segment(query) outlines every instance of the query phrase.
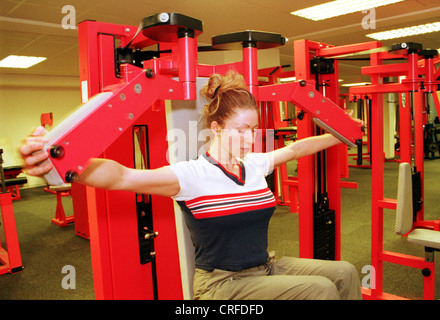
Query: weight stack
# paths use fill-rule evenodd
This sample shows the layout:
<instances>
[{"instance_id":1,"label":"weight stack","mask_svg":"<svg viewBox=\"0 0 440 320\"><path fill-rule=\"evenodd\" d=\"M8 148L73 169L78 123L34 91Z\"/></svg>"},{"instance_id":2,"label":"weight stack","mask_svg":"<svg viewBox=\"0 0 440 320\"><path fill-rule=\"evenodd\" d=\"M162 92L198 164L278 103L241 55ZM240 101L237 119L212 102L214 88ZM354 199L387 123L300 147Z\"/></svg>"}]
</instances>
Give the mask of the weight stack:
<instances>
[{"instance_id":1,"label":"weight stack","mask_svg":"<svg viewBox=\"0 0 440 320\"><path fill-rule=\"evenodd\" d=\"M331 209L324 209L320 208L315 204L313 220L313 256L315 259L328 260L335 260L335 239L336 235L335 220L335 211Z\"/></svg>"}]
</instances>

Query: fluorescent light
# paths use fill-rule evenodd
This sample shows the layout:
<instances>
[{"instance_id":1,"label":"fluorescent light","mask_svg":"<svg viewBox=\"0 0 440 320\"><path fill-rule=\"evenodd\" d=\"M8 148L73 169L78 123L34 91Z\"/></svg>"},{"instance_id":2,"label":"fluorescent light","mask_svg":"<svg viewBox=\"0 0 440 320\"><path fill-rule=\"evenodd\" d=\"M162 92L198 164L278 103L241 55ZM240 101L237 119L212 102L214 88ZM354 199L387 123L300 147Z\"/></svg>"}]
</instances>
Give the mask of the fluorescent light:
<instances>
[{"instance_id":1,"label":"fluorescent light","mask_svg":"<svg viewBox=\"0 0 440 320\"><path fill-rule=\"evenodd\" d=\"M330 18L360 11L370 9L395 3L400 2L406 0L337 0L296 11L290 13L293 15L299 16L304 18L316 21L322 20Z\"/></svg>"},{"instance_id":2,"label":"fluorescent light","mask_svg":"<svg viewBox=\"0 0 440 320\"><path fill-rule=\"evenodd\" d=\"M28 68L36 64L45 60L47 59L44 57L36 57L24 56L10 55L4 59L0 61L0 67L7 68Z\"/></svg>"},{"instance_id":3,"label":"fluorescent light","mask_svg":"<svg viewBox=\"0 0 440 320\"><path fill-rule=\"evenodd\" d=\"M353 87L360 86L369 85L372 83L366 82L360 82L358 83L354 83L342 84L343 87Z\"/></svg>"},{"instance_id":4,"label":"fluorescent light","mask_svg":"<svg viewBox=\"0 0 440 320\"><path fill-rule=\"evenodd\" d=\"M395 29L387 31L368 34L366 36L379 41L384 40L392 39L417 35L440 31L440 22L436 22L432 23L404 28Z\"/></svg>"}]
</instances>

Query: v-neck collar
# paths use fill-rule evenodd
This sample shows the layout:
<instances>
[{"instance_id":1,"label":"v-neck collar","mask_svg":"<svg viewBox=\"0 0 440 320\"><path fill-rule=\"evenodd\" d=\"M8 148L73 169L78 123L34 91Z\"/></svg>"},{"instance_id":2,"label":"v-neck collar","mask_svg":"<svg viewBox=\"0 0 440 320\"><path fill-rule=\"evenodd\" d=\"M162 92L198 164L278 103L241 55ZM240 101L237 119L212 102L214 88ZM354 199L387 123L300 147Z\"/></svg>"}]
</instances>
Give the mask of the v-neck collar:
<instances>
[{"instance_id":1,"label":"v-neck collar","mask_svg":"<svg viewBox=\"0 0 440 320\"><path fill-rule=\"evenodd\" d=\"M239 160L239 170L240 168L239 176L235 175L235 174L230 172L224 167L216 160L206 151L205 155L204 153L203 155L208 162L209 162L220 169L225 175L237 184L241 186L245 185L245 169L244 165L241 160L240 162Z\"/></svg>"}]
</instances>

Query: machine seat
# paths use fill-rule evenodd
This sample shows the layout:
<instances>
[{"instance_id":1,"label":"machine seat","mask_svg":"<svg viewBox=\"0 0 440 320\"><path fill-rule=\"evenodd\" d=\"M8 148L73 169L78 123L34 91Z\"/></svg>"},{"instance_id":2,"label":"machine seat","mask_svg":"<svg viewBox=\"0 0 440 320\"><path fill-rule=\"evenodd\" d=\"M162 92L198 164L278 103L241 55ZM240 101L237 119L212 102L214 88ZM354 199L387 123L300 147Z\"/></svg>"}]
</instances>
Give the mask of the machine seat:
<instances>
[{"instance_id":1,"label":"machine seat","mask_svg":"<svg viewBox=\"0 0 440 320\"><path fill-rule=\"evenodd\" d=\"M407 234L407 241L413 244L436 250L440 250L440 231L421 229L422 228L413 229L413 212L412 189L412 175L410 163L401 163L399 166L399 170L398 191L397 200L396 217L395 230L398 235L403 235Z\"/></svg>"},{"instance_id":2,"label":"machine seat","mask_svg":"<svg viewBox=\"0 0 440 320\"><path fill-rule=\"evenodd\" d=\"M229 50L234 50L241 49L245 46L250 44L258 49L265 49L272 48L284 45L286 42L286 38L279 35L281 34L249 30L244 31L220 35L212 37L212 46L214 49Z\"/></svg>"},{"instance_id":3,"label":"machine seat","mask_svg":"<svg viewBox=\"0 0 440 320\"><path fill-rule=\"evenodd\" d=\"M408 242L413 244L438 250L440 250L440 233L439 231L423 229L416 229L409 233L407 238Z\"/></svg>"},{"instance_id":4,"label":"machine seat","mask_svg":"<svg viewBox=\"0 0 440 320\"><path fill-rule=\"evenodd\" d=\"M176 42L181 32L194 32L193 36L196 37L203 32L203 22L197 19L177 13L159 13L154 15L147 17L142 20L140 28L142 31L143 35L150 39L160 42Z\"/></svg>"}]
</instances>

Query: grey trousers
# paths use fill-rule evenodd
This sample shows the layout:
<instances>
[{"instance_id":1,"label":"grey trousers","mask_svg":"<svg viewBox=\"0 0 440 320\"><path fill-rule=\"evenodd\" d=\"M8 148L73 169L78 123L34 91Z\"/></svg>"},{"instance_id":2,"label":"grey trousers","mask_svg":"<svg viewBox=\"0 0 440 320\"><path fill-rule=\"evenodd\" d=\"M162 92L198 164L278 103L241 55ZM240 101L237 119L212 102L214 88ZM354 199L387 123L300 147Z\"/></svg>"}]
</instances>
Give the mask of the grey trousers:
<instances>
[{"instance_id":1,"label":"grey trousers","mask_svg":"<svg viewBox=\"0 0 440 320\"><path fill-rule=\"evenodd\" d=\"M216 269L212 272L196 269L194 280L194 299L229 300L321 300L357 300L362 299L359 276L353 265L344 261L329 261L288 257L284 257L278 260L271 259L264 265L235 272L220 270Z\"/></svg>"}]
</instances>

